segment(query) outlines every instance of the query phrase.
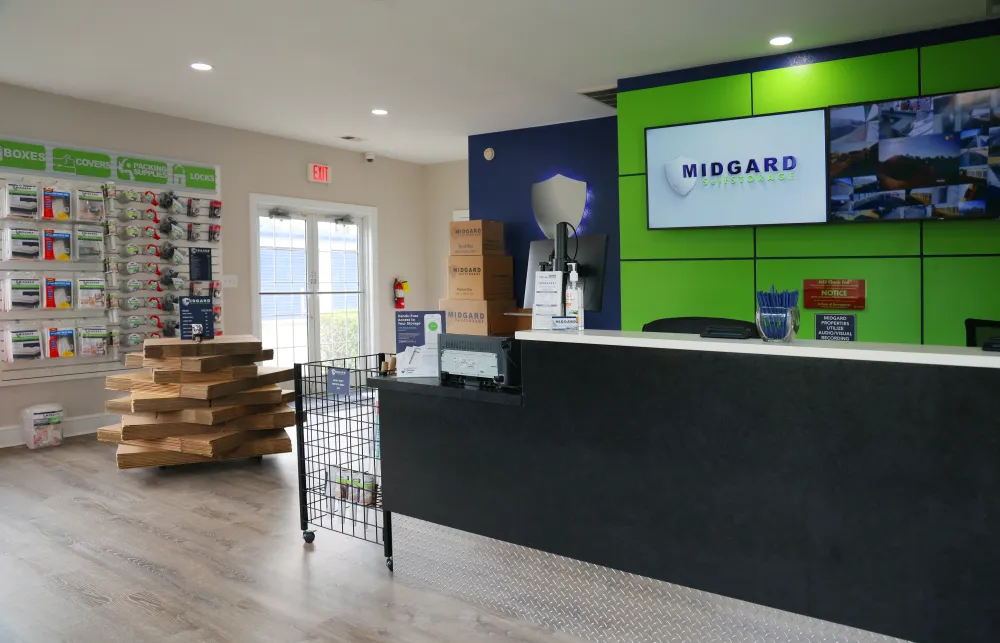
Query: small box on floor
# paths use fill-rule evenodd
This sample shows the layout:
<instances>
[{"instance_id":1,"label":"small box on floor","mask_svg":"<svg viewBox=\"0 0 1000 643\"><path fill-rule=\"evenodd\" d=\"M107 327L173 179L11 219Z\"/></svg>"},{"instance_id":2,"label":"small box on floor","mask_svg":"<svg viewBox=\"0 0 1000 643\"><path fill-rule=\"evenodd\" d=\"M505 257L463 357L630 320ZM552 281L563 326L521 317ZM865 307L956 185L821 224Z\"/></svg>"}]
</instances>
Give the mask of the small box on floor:
<instances>
[{"instance_id":1,"label":"small box on floor","mask_svg":"<svg viewBox=\"0 0 1000 643\"><path fill-rule=\"evenodd\" d=\"M446 327L449 333L455 334L484 336L491 335L512 335L514 328L514 318L503 313L516 311L516 303L512 300L499 300L495 301L479 300L462 300L446 299L439 301L439 307L446 312Z\"/></svg>"}]
</instances>

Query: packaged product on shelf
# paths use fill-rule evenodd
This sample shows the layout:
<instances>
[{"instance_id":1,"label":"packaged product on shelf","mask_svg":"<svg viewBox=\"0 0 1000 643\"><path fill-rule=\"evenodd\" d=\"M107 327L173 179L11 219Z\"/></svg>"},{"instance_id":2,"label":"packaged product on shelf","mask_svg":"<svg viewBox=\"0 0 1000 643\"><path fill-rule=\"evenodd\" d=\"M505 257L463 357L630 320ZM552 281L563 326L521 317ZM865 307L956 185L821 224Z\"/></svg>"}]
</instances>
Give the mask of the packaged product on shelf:
<instances>
[{"instance_id":1,"label":"packaged product on shelf","mask_svg":"<svg viewBox=\"0 0 1000 643\"><path fill-rule=\"evenodd\" d=\"M146 333L146 338L149 339L160 339L164 338L162 333L157 331L153 331L153 332Z\"/></svg>"},{"instance_id":2,"label":"packaged product on shelf","mask_svg":"<svg viewBox=\"0 0 1000 643\"><path fill-rule=\"evenodd\" d=\"M136 329L146 325L149 320L147 316L136 314L124 316L117 316L117 321L120 327L128 329Z\"/></svg>"},{"instance_id":3,"label":"packaged product on shelf","mask_svg":"<svg viewBox=\"0 0 1000 643\"><path fill-rule=\"evenodd\" d=\"M158 314L153 314L145 317L144 321L146 325L154 327L158 329L164 328L164 320L162 316Z\"/></svg>"},{"instance_id":4,"label":"packaged product on shelf","mask_svg":"<svg viewBox=\"0 0 1000 643\"><path fill-rule=\"evenodd\" d=\"M143 289L147 291L154 292L162 292L163 290L162 285L158 279L149 279L144 282Z\"/></svg>"},{"instance_id":5,"label":"packaged product on shelf","mask_svg":"<svg viewBox=\"0 0 1000 643\"><path fill-rule=\"evenodd\" d=\"M117 256L110 256L105 258L104 263L104 273L112 272L117 273L119 269L120 262Z\"/></svg>"},{"instance_id":6,"label":"packaged product on shelf","mask_svg":"<svg viewBox=\"0 0 1000 643\"><path fill-rule=\"evenodd\" d=\"M119 246L119 255L126 258L131 257L136 257L142 254L143 246L134 242L122 242Z\"/></svg>"},{"instance_id":7,"label":"packaged product on shelf","mask_svg":"<svg viewBox=\"0 0 1000 643\"><path fill-rule=\"evenodd\" d=\"M172 319L168 319L163 322L163 337L173 338L177 336L177 329L179 322Z\"/></svg>"},{"instance_id":8,"label":"packaged product on shelf","mask_svg":"<svg viewBox=\"0 0 1000 643\"><path fill-rule=\"evenodd\" d=\"M115 200L122 205L141 201L141 196L139 192L130 188L122 188L115 191Z\"/></svg>"},{"instance_id":9,"label":"packaged product on shelf","mask_svg":"<svg viewBox=\"0 0 1000 643\"><path fill-rule=\"evenodd\" d=\"M103 259L104 237L102 229L88 226L76 226L75 231L76 251L75 255L78 262L99 262Z\"/></svg>"},{"instance_id":10,"label":"packaged product on shelf","mask_svg":"<svg viewBox=\"0 0 1000 643\"><path fill-rule=\"evenodd\" d=\"M120 288L122 292L127 293L134 293L140 291L143 287L143 282L140 280L135 278L131 278L126 280L121 284Z\"/></svg>"},{"instance_id":11,"label":"packaged product on shelf","mask_svg":"<svg viewBox=\"0 0 1000 643\"><path fill-rule=\"evenodd\" d=\"M141 332L123 332L120 341L122 347L127 350L134 350L141 347L146 338L146 334Z\"/></svg>"},{"instance_id":12,"label":"packaged product on shelf","mask_svg":"<svg viewBox=\"0 0 1000 643\"><path fill-rule=\"evenodd\" d=\"M73 261L72 246L72 231L68 228L45 227L42 231L44 246L44 259L47 261Z\"/></svg>"},{"instance_id":13,"label":"packaged product on shelf","mask_svg":"<svg viewBox=\"0 0 1000 643\"><path fill-rule=\"evenodd\" d=\"M122 296L119 300L121 309L126 310L137 310L145 305L145 300L141 297L136 296Z\"/></svg>"},{"instance_id":14,"label":"packaged product on shelf","mask_svg":"<svg viewBox=\"0 0 1000 643\"><path fill-rule=\"evenodd\" d=\"M142 203L149 204L155 206L159 205L158 201L154 192L150 191L146 191L142 193L141 198Z\"/></svg>"},{"instance_id":15,"label":"packaged product on shelf","mask_svg":"<svg viewBox=\"0 0 1000 643\"><path fill-rule=\"evenodd\" d=\"M160 223L160 219L159 214L154 208L148 208L142 212L142 219L150 221L154 223Z\"/></svg>"},{"instance_id":16,"label":"packaged product on shelf","mask_svg":"<svg viewBox=\"0 0 1000 643\"><path fill-rule=\"evenodd\" d=\"M195 217L201 215L201 200L196 198L188 198L186 201L186 212L187 216L191 217Z\"/></svg>"},{"instance_id":17,"label":"packaged product on shelf","mask_svg":"<svg viewBox=\"0 0 1000 643\"><path fill-rule=\"evenodd\" d=\"M39 211L38 206L39 202L38 197L39 189L37 185L29 184L7 183L5 187L5 204L1 213L5 218L16 219L33 220L38 219Z\"/></svg>"},{"instance_id":18,"label":"packaged product on shelf","mask_svg":"<svg viewBox=\"0 0 1000 643\"><path fill-rule=\"evenodd\" d=\"M122 240L126 241L139 238L143 232L141 227L133 223L129 223L120 226L116 226L117 236Z\"/></svg>"},{"instance_id":19,"label":"packaged product on shelf","mask_svg":"<svg viewBox=\"0 0 1000 643\"><path fill-rule=\"evenodd\" d=\"M186 291L188 288L188 281L174 273L174 275L169 277L165 277L160 281L172 289L179 291Z\"/></svg>"},{"instance_id":20,"label":"packaged product on shelf","mask_svg":"<svg viewBox=\"0 0 1000 643\"><path fill-rule=\"evenodd\" d=\"M46 220L70 221L71 217L71 196L70 192L54 187L45 187L43 191L43 202L44 204L42 218Z\"/></svg>"},{"instance_id":21,"label":"packaged product on shelf","mask_svg":"<svg viewBox=\"0 0 1000 643\"><path fill-rule=\"evenodd\" d=\"M40 329L35 325L22 323L8 325L5 334L6 345L5 349L6 361L11 362L19 362L43 359L42 341Z\"/></svg>"},{"instance_id":22,"label":"packaged product on shelf","mask_svg":"<svg viewBox=\"0 0 1000 643\"><path fill-rule=\"evenodd\" d=\"M326 470L326 491L328 498L339 500L350 500L350 489L352 481L351 472L349 469L333 466L328 466Z\"/></svg>"},{"instance_id":23,"label":"packaged product on shelf","mask_svg":"<svg viewBox=\"0 0 1000 643\"><path fill-rule=\"evenodd\" d=\"M376 493L375 486L375 475L361 472L353 472L351 476L351 501L357 504L365 506L374 506Z\"/></svg>"},{"instance_id":24,"label":"packaged product on shelf","mask_svg":"<svg viewBox=\"0 0 1000 643\"><path fill-rule=\"evenodd\" d=\"M222 202L219 200L212 200L210 204L209 213L209 218L221 218L222 212Z\"/></svg>"},{"instance_id":25,"label":"packaged product on shelf","mask_svg":"<svg viewBox=\"0 0 1000 643\"><path fill-rule=\"evenodd\" d=\"M144 238L160 240L158 227L154 225L149 225L142 228L141 236Z\"/></svg>"},{"instance_id":26,"label":"packaged product on shelf","mask_svg":"<svg viewBox=\"0 0 1000 643\"><path fill-rule=\"evenodd\" d=\"M4 229L4 256L6 260L38 260L41 256L41 235L38 229L25 226L9 226Z\"/></svg>"},{"instance_id":27,"label":"packaged product on shelf","mask_svg":"<svg viewBox=\"0 0 1000 643\"><path fill-rule=\"evenodd\" d=\"M141 273L143 270L144 264L138 261L131 260L127 261L119 261L117 264L117 272L124 275L135 275Z\"/></svg>"},{"instance_id":28,"label":"packaged product on shelf","mask_svg":"<svg viewBox=\"0 0 1000 643\"><path fill-rule=\"evenodd\" d=\"M222 323L222 306L214 306L213 309L214 323L216 328L220 327Z\"/></svg>"},{"instance_id":29,"label":"packaged product on shelf","mask_svg":"<svg viewBox=\"0 0 1000 643\"><path fill-rule=\"evenodd\" d=\"M81 310L100 310L106 308L106 283L105 276L101 274L79 274L76 279L77 287L77 308Z\"/></svg>"},{"instance_id":30,"label":"packaged product on shelf","mask_svg":"<svg viewBox=\"0 0 1000 643\"><path fill-rule=\"evenodd\" d=\"M88 326L75 329L77 330L78 357L104 357L110 355L110 338L107 326Z\"/></svg>"},{"instance_id":31,"label":"packaged product on shelf","mask_svg":"<svg viewBox=\"0 0 1000 643\"><path fill-rule=\"evenodd\" d=\"M105 218L105 205L104 196L101 191L85 190L81 189L77 191L77 211L76 220L86 222L103 222Z\"/></svg>"},{"instance_id":32,"label":"packaged product on shelf","mask_svg":"<svg viewBox=\"0 0 1000 643\"><path fill-rule=\"evenodd\" d=\"M123 222L138 221L141 217L142 212L138 209L133 207L121 209L118 212L118 219Z\"/></svg>"},{"instance_id":33,"label":"packaged product on shelf","mask_svg":"<svg viewBox=\"0 0 1000 643\"><path fill-rule=\"evenodd\" d=\"M209 235L208 240L212 242L221 242L221 236L222 226L218 224L213 224L209 226Z\"/></svg>"},{"instance_id":34,"label":"packaged product on shelf","mask_svg":"<svg viewBox=\"0 0 1000 643\"><path fill-rule=\"evenodd\" d=\"M45 302L44 307L48 309L69 309L73 307L73 296L74 284L72 274L68 273L62 273L57 275L47 275L44 280L45 296Z\"/></svg>"},{"instance_id":35,"label":"packaged product on shelf","mask_svg":"<svg viewBox=\"0 0 1000 643\"><path fill-rule=\"evenodd\" d=\"M201 224L195 223L187 223L187 240L193 242L202 241L202 228Z\"/></svg>"},{"instance_id":36,"label":"packaged product on shelf","mask_svg":"<svg viewBox=\"0 0 1000 643\"><path fill-rule=\"evenodd\" d=\"M50 321L48 327L44 329L44 336L46 354L48 358L60 358L75 357L75 324L73 320L67 320L63 321Z\"/></svg>"},{"instance_id":37,"label":"packaged product on shelf","mask_svg":"<svg viewBox=\"0 0 1000 643\"><path fill-rule=\"evenodd\" d=\"M162 273L160 266L157 262L153 261L148 261L143 263L143 272L154 275L160 276Z\"/></svg>"},{"instance_id":38,"label":"packaged product on shelf","mask_svg":"<svg viewBox=\"0 0 1000 643\"><path fill-rule=\"evenodd\" d=\"M29 272L11 272L4 281L4 300L7 305L6 310L36 310L42 307L42 279L39 275Z\"/></svg>"}]
</instances>

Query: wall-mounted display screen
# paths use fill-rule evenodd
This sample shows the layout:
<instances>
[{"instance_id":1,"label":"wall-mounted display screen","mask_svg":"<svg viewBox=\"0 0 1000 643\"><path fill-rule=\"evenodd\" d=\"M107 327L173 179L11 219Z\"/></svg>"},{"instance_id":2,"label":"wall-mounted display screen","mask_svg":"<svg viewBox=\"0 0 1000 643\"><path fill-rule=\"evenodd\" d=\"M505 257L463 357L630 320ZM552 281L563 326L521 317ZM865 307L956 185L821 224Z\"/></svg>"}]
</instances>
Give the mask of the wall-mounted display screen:
<instances>
[{"instance_id":1,"label":"wall-mounted display screen","mask_svg":"<svg viewBox=\"0 0 1000 643\"><path fill-rule=\"evenodd\" d=\"M987 90L831 108L829 122L830 155L829 164L830 190L830 220L865 221L938 218L1000 218L1000 89Z\"/></svg>"},{"instance_id":2,"label":"wall-mounted display screen","mask_svg":"<svg viewBox=\"0 0 1000 643\"><path fill-rule=\"evenodd\" d=\"M646 136L648 227L652 229L815 223L827 221L826 114L824 110L807 111L647 129Z\"/></svg>"}]
</instances>

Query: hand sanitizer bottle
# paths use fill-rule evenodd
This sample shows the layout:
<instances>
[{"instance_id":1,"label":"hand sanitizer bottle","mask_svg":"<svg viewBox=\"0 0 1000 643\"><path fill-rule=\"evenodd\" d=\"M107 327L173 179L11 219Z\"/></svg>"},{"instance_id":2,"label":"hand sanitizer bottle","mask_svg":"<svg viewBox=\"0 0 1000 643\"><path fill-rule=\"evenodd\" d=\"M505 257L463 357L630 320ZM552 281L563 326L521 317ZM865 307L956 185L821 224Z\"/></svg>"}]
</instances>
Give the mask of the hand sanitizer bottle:
<instances>
[{"instance_id":1,"label":"hand sanitizer bottle","mask_svg":"<svg viewBox=\"0 0 1000 643\"><path fill-rule=\"evenodd\" d=\"M569 263L570 271L569 280L566 287L565 294L565 315L571 317L576 317L578 331L584 331L584 291L583 282L579 280L578 267L577 263Z\"/></svg>"}]
</instances>

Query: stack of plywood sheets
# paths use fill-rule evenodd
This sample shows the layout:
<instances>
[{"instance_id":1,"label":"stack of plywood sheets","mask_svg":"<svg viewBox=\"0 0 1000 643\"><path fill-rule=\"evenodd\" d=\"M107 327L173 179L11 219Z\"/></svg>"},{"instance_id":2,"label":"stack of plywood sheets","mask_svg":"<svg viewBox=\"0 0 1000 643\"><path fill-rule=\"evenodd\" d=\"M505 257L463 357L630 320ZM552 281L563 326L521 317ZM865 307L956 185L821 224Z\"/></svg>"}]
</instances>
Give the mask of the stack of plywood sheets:
<instances>
[{"instance_id":1,"label":"stack of plywood sheets","mask_svg":"<svg viewBox=\"0 0 1000 643\"><path fill-rule=\"evenodd\" d=\"M260 340L246 336L224 336L202 343L170 338L147 340L142 353L128 354L126 364L144 371L107 377L106 389L130 392L128 396L108 401L106 411L122 415L121 423L99 429L98 441L118 443L117 464L119 469L187 464L291 452L291 443L285 428L295 425L295 411L286 405L295 395L282 391L276 384L293 379L293 369L263 369L255 363L272 359L274 351L262 349Z\"/></svg>"}]
</instances>

